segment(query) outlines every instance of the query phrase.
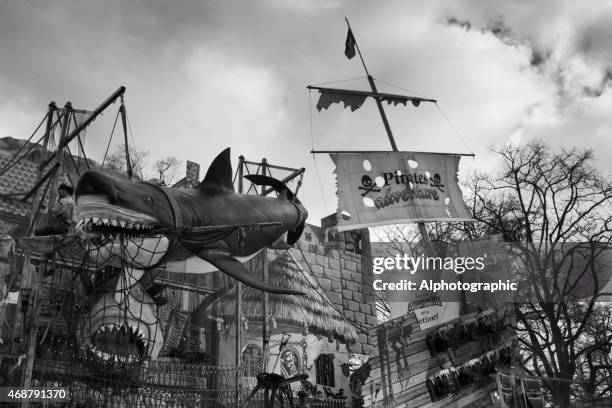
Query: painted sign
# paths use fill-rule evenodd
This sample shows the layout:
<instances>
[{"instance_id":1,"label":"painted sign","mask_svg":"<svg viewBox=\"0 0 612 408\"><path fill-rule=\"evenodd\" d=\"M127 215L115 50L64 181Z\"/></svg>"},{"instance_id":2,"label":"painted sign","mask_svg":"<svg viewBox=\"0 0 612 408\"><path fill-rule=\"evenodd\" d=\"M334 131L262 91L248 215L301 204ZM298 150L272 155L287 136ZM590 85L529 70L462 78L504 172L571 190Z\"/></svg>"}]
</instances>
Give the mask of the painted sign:
<instances>
[{"instance_id":1,"label":"painted sign","mask_svg":"<svg viewBox=\"0 0 612 408\"><path fill-rule=\"evenodd\" d=\"M444 154L409 152L365 152L363 153L334 153L330 155L336 166L338 204L338 230L341 231L390 224L422 222L427 221L474 221L463 201L457 178L458 167L460 156Z\"/></svg>"},{"instance_id":2,"label":"painted sign","mask_svg":"<svg viewBox=\"0 0 612 408\"><path fill-rule=\"evenodd\" d=\"M437 292L429 290L419 290L415 291L409 291L402 293L406 301L400 302L395 301L389 302L390 314L391 319L405 315L414 312L421 330L423 330L444 324L459 318L460 312L460 297L459 292L450 293L448 292ZM434 274L434 281L441 281L457 283L457 274L451 271L444 271ZM417 273L414 280L419 282L431 279L426 273Z\"/></svg>"}]
</instances>

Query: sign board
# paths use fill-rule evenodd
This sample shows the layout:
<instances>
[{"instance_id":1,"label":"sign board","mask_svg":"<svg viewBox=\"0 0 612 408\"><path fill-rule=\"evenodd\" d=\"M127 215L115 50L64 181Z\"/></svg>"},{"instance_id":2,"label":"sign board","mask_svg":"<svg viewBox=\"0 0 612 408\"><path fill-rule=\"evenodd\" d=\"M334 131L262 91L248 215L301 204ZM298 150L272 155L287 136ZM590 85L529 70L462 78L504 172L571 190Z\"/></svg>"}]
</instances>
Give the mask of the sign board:
<instances>
[{"instance_id":1,"label":"sign board","mask_svg":"<svg viewBox=\"0 0 612 408\"><path fill-rule=\"evenodd\" d=\"M329 154L336 165L338 205L338 230L341 231L389 224L410 223L430 221L445 221L452 222L473 220L463 200L457 177L460 156L444 154L411 152L366 152L362 153L335 153Z\"/></svg>"}]
</instances>

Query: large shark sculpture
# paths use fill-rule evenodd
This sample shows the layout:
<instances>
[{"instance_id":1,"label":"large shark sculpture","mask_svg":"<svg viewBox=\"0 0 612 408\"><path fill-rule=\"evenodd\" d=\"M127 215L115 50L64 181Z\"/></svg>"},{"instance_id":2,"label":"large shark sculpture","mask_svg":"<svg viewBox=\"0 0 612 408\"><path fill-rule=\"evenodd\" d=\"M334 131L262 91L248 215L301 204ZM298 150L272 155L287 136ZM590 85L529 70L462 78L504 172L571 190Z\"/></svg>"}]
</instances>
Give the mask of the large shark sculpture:
<instances>
[{"instance_id":1,"label":"large shark sculpture","mask_svg":"<svg viewBox=\"0 0 612 408\"><path fill-rule=\"evenodd\" d=\"M278 180L264 176L247 176L254 184L270 186L280 194L277 198L240 194L234 191L229 148L218 155L211 165L203 181L194 188L170 188L143 182L134 182L98 172L87 172L81 178L76 189L76 208L77 228L91 236L97 235L102 247L110 253L128 253L130 266L135 269L150 269L157 266L189 260L195 257L203 261L190 268L189 272L202 273L219 270L248 285L267 292L286 294L304 294L298 291L271 286L256 278L243 266L242 262L267 247L288 248L297 242L304 228L307 211L290 190Z\"/></svg>"}]
</instances>

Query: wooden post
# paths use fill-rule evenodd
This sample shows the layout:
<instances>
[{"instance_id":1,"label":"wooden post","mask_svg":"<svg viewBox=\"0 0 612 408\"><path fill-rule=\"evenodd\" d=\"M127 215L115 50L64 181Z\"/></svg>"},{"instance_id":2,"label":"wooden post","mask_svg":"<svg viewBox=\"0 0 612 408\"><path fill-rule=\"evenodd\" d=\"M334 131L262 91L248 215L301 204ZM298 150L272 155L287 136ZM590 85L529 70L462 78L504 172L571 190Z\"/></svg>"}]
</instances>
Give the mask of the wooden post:
<instances>
[{"instance_id":1,"label":"wooden post","mask_svg":"<svg viewBox=\"0 0 612 408\"><path fill-rule=\"evenodd\" d=\"M92 114L79 125L62 141L61 140L57 147L58 151L63 148L71 141L78 136L80 132L88 126L109 106L120 96L125 92L126 88L122 86L116 91L99 106L92 112ZM39 169L45 168L53 159L58 152L55 152L39 164Z\"/></svg>"},{"instance_id":2,"label":"wooden post","mask_svg":"<svg viewBox=\"0 0 612 408\"><path fill-rule=\"evenodd\" d=\"M49 182L50 184L48 215L51 216L53 208L58 196L57 187L58 187L57 183L58 177L62 178L64 167L64 149L68 143L64 143L67 137L70 124L70 119L73 110L71 102L66 102L62 119L61 132L60 139L57 146L57 150L55 154L56 165L59 164L59 166L52 178Z\"/></svg>"},{"instance_id":3,"label":"wooden post","mask_svg":"<svg viewBox=\"0 0 612 408\"><path fill-rule=\"evenodd\" d=\"M129 153L128 134L127 129L127 119L126 110L123 99L123 96L121 96L121 103L120 110L124 135L125 152L126 160L126 166L128 178L131 180L133 176L133 170L131 161Z\"/></svg>"},{"instance_id":4,"label":"wooden post","mask_svg":"<svg viewBox=\"0 0 612 408\"><path fill-rule=\"evenodd\" d=\"M41 160L45 160L46 158L50 135L52 130L53 122L53 115L57 109L56 103L52 101L48 104L48 109L45 133L43 139L43 148ZM44 194L41 196L38 190L39 186L35 183L35 196L30 216L30 219L26 233L26 235L30 235L33 229L41 207L40 205L36 206L38 202L44 200ZM37 184L42 180L43 172L43 168L38 168L37 173ZM26 194L25 199L29 198ZM53 184L50 180L49 184Z\"/></svg>"},{"instance_id":5,"label":"wooden post","mask_svg":"<svg viewBox=\"0 0 612 408\"><path fill-rule=\"evenodd\" d=\"M43 139L43 153L41 157L42 160L46 159L46 155L49 143L49 137L51 133L53 121L53 115L57 109L55 101L51 101L48 106L48 112L46 124L46 128L45 133ZM40 170L39 173L40 175Z\"/></svg>"},{"instance_id":6,"label":"wooden post","mask_svg":"<svg viewBox=\"0 0 612 408\"><path fill-rule=\"evenodd\" d=\"M33 272L30 266L30 255L29 250L25 250L22 274L22 287L31 287L29 311L30 315L29 323L30 325L27 340L26 364L22 376L22 387L27 388L31 387L32 374L34 366L38 333L38 306L39 278L36 271ZM56 165L59 165L59 169L53 175L48 182L52 189L50 196L50 203L53 204L57 196L56 186L57 182L57 175L62 173L63 167L63 143L68 134L69 120L72 114L73 109L70 102L66 102L64 109L64 113L61 136L58 145L58 149L56 159ZM56 107L54 102L50 102L46 130L43 146L43 155L45 155L52 124L52 117ZM35 197L32 211L30 217L30 234L39 208L36 204L45 198L37 191ZM43 170L39 167L37 179L40 179ZM25 408L30 404L24 401L21 406ZM50 216L53 205L49 205L49 214Z\"/></svg>"},{"instance_id":7,"label":"wooden post","mask_svg":"<svg viewBox=\"0 0 612 408\"><path fill-rule=\"evenodd\" d=\"M393 136L384 108L380 99L375 97L375 100L380 114L391 145L394 152L398 152L398 149ZM372 76L368 74L367 78L373 93L378 93L373 77Z\"/></svg>"},{"instance_id":8,"label":"wooden post","mask_svg":"<svg viewBox=\"0 0 612 408\"><path fill-rule=\"evenodd\" d=\"M269 300L269 296L267 292L263 292L264 297L262 310L263 320L262 326L263 356L263 372L267 372L269 349L268 317ZM268 266L267 249L264 248L262 257L263 267L263 281L265 285L268 281ZM261 171L263 176L266 176L267 166L267 160L263 157L262 162ZM261 196L266 194L265 186L261 186Z\"/></svg>"},{"instance_id":9,"label":"wooden post","mask_svg":"<svg viewBox=\"0 0 612 408\"><path fill-rule=\"evenodd\" d=\"M496 376L496 386L498 394L500 400L500 404L501 408L508 408L504 398L504 396L501 381L501 373L497 373Z\"/></svg>"},{"instance_id":10,"label":"wooden post","mask_svg":"<svg viewBox=\"0 0 612 408\"><path fill-rule=\"evenodd\" d=\"M29 324L29 332L27 344L26 361L25 367L22 376L22 387L28 389L31 385L32 375L35 357L38 332L38 321L37 317L38 313L38 287L39 285L37 273L30 268L30 255L27 249L24 258L22 282L26 282L27 285L31 287L30 298L30 304L28 310L30 315ZM29 406L28 402L24 401L20 404L24 408Z\"/></svg>"},{"instance_id":11,"label":"wooden post","mask_svg":"<svg viewBox=\"0 0 612 408\"><path fill-rule=\"evenodd\" d=\"M378 97L374 96L384 126L393 151L396 152L398 151L385 111L381 101ZM430 257L434 255L434 251L425 226L425 222L420 222L418 225L425 254ZM355 45L368 79L371 89L374 94L378 93L373 77L369 73L359 48L355 39ZM349 29L352 32L348 19L345 17L346 22Z\"/></svg>"},{"instance_id":12,"label":"wooden post","mask_svg":"<svg viewBox=\"0 0 612 408\"><path fill-rule=\"evenodd\" d=\"M239 389L241 385L240 383L241 373L238 368L242 362L241 338L242 332L242 324L241 320L242 310L242 283L236 279L236 326L235 331L236 341L235 346L237 371L236 372L236 407L240 408L240 393ZM239 156L238 179L238 193L242 194L244 189L243 185L243 181L245 161L244 156ZM238 233L239 235L243 232L239 229Z\"/></svg>"}]
</instances>

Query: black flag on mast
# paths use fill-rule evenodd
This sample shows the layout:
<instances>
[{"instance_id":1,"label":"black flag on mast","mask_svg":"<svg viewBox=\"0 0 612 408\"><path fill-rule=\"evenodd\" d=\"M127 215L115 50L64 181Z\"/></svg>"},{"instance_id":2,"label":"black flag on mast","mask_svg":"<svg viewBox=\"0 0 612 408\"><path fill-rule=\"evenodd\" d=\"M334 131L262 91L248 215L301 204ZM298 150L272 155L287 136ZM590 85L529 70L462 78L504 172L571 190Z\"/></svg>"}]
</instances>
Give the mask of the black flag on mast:
<instances>
[{"instance_id":1,"label":"black flag on mast","mask_svg":"<svg viewBox=\"0 0 612 408\"><path fill-rule=\"evenodd\" d=\"M349 27L345 44L345 54L348 59L352 59L355 56L356 52L355 50L356 42L350 27Z\"/></svg>"}]
</instances>

